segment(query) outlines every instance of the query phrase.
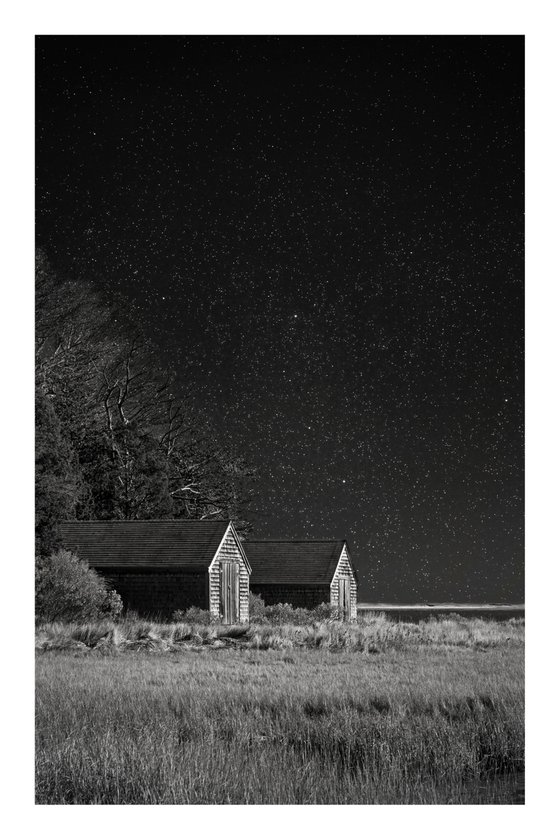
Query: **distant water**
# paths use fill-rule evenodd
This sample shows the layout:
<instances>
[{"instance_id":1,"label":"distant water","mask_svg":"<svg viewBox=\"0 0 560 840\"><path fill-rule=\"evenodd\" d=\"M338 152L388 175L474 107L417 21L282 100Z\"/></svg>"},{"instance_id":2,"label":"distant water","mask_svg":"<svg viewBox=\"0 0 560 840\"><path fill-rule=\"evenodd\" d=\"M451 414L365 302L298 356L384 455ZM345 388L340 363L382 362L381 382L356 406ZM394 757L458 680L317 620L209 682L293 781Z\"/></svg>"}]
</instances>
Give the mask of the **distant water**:
<instances>
[{"instance_id":1,"label":"distant water","mask_svg":"<svg viewBox=\"0 0 560 840\"><path fill-rule=\"evenodd\" d=\"M491 620L505 621L511 618L524 618L525 614L524 605L468 605L461 604L429 605L403 605L369 604L358 604L358 616L366 616L376 612L385 613L387 617L395 621L412 622L424 621L433 616L439 616L444 617L453 614L465 617L480 618Z\"/></svg>"}]
</instances>

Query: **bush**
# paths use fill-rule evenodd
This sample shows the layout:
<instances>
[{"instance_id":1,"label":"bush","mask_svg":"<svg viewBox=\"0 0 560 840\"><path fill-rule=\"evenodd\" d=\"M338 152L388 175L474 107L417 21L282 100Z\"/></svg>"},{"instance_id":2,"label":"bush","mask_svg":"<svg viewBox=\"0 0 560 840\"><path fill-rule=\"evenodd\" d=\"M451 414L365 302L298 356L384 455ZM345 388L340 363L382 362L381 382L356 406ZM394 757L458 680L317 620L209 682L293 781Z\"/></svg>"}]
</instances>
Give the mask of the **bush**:
<instances>
[{"instance_id":1,"label":"bush","mask_svg":"<svg viewBox=\"0 0 560 840\"><path fill-rule=\"evenodd\" d=\"M190 607L185 610L176 610L172 615L172 620L175 622L180 622L203 625L208 625L213 622L210 612L197 607Z\"/></svg>"},{"instance_id":2,"label":"bush","mask_svg":"<svg viewBox=\"0 0 560 840\"><path fill-rule=\"evenodd\" d=\"M339 620L338 609L327 603L321 604L311 610L303 608L295 608L290 604L275 604L267 606L260 595L249 592L249 615L250 621L256 624L273 625L310 625L320 622ZM172 613L172 621L193 624L204 625L219 622L219 619L213 619L208 611L195 607L191 607L185 610L178 610Z\"/></svg>"},{"instance_id":3,"label":"bush","mask_svg":"<svg viewBox=\"0 0 560 840\"><path fill-rule=\"evenodd\" d=\"M109 590L104 580L83 561L69 551L60 550L45 558L36 558L36 620L50 622L59 621L68 622L73 621L77 622L103 618L116 618L122 612L122 602L120 596L113 590Z\"/></svg>"},{"instance_id":4,"label":"bush","mask_svg":"<svg viewBox=\"0 0 560 840\"><path fill-rule=\"evenodd\" d=\"M265 607L265 619L272 624L278 625L281 624L299 624L304 616L299 614L306 612L295 608L289 603L278 603Z\"/></svg>"},{"instance_id":5,"label":"bush","mask_svg":"<svg viewBox=\"0 0 560 840\"><path fill-rule=\"evenodd\" d=\"M251 621L260 621L266 616L266 607L263 598L259 595L249 591L249 616Z\"/></svg>"},{"instance_id":6,"label":"bush","mask_svg":"<svg viewBox=\"0 0 560 840\"><path fill-rule=\"evenodd\" d=\"M311 610L303 608L294 608L290 603L269 605L264 608L264 615L258 618L259 621L276 625L288 624L299 625L309 625L319 622L338 619L338 610L329 604L324 603Z\"/></svg>"}]
</instances>

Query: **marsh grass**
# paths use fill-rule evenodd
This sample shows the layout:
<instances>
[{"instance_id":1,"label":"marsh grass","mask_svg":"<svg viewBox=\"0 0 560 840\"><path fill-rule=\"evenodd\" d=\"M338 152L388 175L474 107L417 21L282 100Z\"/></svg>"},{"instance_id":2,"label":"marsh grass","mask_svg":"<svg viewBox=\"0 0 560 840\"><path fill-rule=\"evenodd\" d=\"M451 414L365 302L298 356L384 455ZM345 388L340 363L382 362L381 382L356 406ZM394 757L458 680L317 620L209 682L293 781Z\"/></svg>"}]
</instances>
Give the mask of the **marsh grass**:
<instances>
[{"instance_id":1,"label":"marsh grass","mask_svg":"<svg viewBox=\"0 0 560 840\"><path fill-rule=\"evenodd\" d=\"M305 627L201 627L185 624L159 625L148 623L49 626L39 630L40 645L37 660L37 803L431 803L492 801L494 781L523 768L523 623L472 621L430 622L405 632L403 626L379 619L367 624Z\"/></svg>"},{"instance_id":2,"label":"marsh grass","mask_svg":"<svg viewBox=\"0 0 560 840\"><path fill-rule=\"evenodd\" d=\"M504 622L490 621L478 618L449 617L417 623L393 622L381 614L353 624L345 624L335 621L314 623L307 625L262 625L258 624L231 626L215 624L196 624L181 622L165 624L139 620L117 622L103 621L84 624L45 624L38 628L35 648L42 650L77 648L81 645L92 650L99 645L124 650L131 648L160 649L166 651L192 646L208 645L280 650L293 648L326 649L335 652L346 651L374 653L387 649L406 648L413 646L437 646L490 648L503 645L522 646L524 639L524 619L514 619Z\"/></svg>"}]
</instances>

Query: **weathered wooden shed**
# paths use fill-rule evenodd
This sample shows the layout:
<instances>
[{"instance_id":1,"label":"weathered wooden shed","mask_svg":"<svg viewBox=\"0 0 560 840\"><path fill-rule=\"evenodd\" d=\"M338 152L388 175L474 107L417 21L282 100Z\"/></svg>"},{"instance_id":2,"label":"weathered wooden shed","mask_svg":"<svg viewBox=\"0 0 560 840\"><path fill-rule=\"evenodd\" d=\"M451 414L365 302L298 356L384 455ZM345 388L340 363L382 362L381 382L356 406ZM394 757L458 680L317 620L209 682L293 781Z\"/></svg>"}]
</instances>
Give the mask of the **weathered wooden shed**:
<instances>
[{"instance_id":1,"label":"weathered wooden shed","mask_svg":"<svg viewBox=\"0 0 560 840\"><path fill-rule=\"evenodd\" d=\"M242 543L252 568L250 585L251 591L261 596L266 604L289 603L295 607L313 608L322 603L329 603L340 610L341 617L345 620L355 620L357 616L357 579L345 541L250 541Z\"/></svg>"},{"instance_id":2,"label":"weathered wooden shed","mask_svg":"<svg viewBox=\"0 0 560 840\"><path fill-rule=\"evenodd\" d=\"M126 609L136 610L140 615L169 618L174 611L194 606L210 611L212 616L228 624L248 621L249 578L251 570L247 557L232 522L220 521L152 520L134 521L77 521L64 523L60 528L64 547L74 552L104 577L121 596Z\"/></svg>"}]
</instances>

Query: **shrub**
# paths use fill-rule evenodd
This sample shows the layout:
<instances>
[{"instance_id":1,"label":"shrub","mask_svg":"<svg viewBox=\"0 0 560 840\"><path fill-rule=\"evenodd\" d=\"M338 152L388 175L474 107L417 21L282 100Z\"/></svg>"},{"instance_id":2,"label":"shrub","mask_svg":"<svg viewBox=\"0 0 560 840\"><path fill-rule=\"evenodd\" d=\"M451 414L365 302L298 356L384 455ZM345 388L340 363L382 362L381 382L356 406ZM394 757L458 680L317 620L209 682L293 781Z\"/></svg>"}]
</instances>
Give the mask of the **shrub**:
<instances>
[{"instance_id":1,"label":"shrub","mask_svg":"<svg viewBox=\"0 0 560 840\"><path fill-rule=\"evenodd\" d=\"M265 602L261 596L252 592L249 592L249 616L251 621L259 621L266 617L266 609Z\"/></svg>"},{"instance_id":2,"label":"shrub","mask_svg":"<svg viewBox=\"0 0 560 840\"><path fill-rule=\"evenodd\" d=\"M257 624L271 625L312 625L318 622L333 621L339 620L338 609L327 603L323 603L311 610L303 608L294 608L290 603L276 604L266 606L262 596L249 592L249 613L250 621ZM178 610L172 613L172 621L203 625L214 623L218 619L213 619L208 611L193 607L183 610Z\"/></svg>"},{"instance_id":3,"label":"shrub","mask_svg":"<svg viewBox=\"0 0 560 840\"><path fill-rule=\"evenodd\" d=\"M328 603L322 603L312 610L311 613L314 621L331 621L340 619L338 608Z\"/></svg>"},{"instance_id":4,"label":"shrub","mask_svg":"<svg viewBox=\"0 0 560 840\"><path fill-rule=\"evenodd\" d=\"M197 607L190 607L185 610L176 610L172 615L172 621L177 622L204 625L212 624L212 618L210 612Z\"/></svg>"},{"instance_id":5,"label":"shrub","mask_svg":"<svg viewBox=\"0 0 560 840\"><path fill-rule=\"evenodd\" d=\"M276 625L284 624L305 625L309 625L322 621L338 619L338 610L329 604L324 603L311 610L303 608L295 608L290 604L287 603L283 604L276 604L265 607L264 612L264 621Z\"/></svg>"},{"instance_id":6,"label":"shrub","mask_svg":"<svg viewBox=\"0 0 560 840\"><path fill-rule=\"evenodd\" d=\"M122 610L122 602L120 596L113 590L109 590L104 580L83 561L69 551L60 550L45 558L36 558L36 620L49 622L58 621L86 621L105 617L116 618Z\"/></svg>"},{"instance_id":7,"label":"shrub","mask_svg":"<svg viewBox=\"0 0 560 840\"><path fill-rule=\"evenodd\" d=\"M296 615L298 611L293 608L291 604L286 603L284 604L278 603L265 607L265 619L272 624L292 624L296 623Z\"/></svg>"}]
</instances>

